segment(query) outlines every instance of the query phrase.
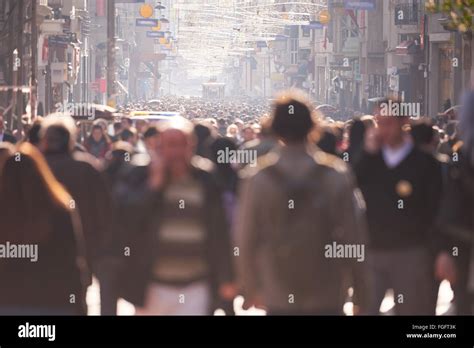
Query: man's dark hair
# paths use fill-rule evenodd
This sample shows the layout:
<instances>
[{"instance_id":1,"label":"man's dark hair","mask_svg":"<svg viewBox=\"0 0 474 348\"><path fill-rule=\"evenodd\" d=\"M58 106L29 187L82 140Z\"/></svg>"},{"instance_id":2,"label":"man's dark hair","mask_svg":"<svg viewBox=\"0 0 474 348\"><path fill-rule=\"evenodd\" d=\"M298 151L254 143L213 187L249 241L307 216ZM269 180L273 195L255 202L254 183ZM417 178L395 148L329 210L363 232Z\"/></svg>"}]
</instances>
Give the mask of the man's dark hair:
<instances>
[{"instance_id":1,"label":"man's dark hair","mask_svg":"<svg viewBox=\"0 0 474 348\"><path fill-rule=\"evenodd\" d=\"M411 135L416 146L426 145L431 143L433 140L435 135L435 131L432 126L428 121L417 121L412 124L411 129Z\"/></svg>"},{"instance_id":2,"label":"man's dark hair","mask_svg":"<svg viewBox=\"0 0 474 348\"><path fill-rule=\"evenodd\" d=\"M151 126L147 128L143 135L144 139L146 139L156 135L160 133L159 132L156 126Z\"/></svg>"},{"instance_id":3,"label":"man's dark hair","mask_svg":"<svg viewBox=\"0 0 474 348\"><path fill-rule=\"evenodd\" d=\"M71 135L69 130L64 126L60 124L53 124L46 128L44 135L44 139L47 145L47 153L68 153L70 150L70 145Z\"/></svg>"},{"instance_id":4,"label":"man's dark hair","mask_svg":"<svg viewBox=\"0 0 474 348\"><path fill-rule=\"evenodd\" d=\"M125 141L127 141L135 136L135 134L132 130L126 129L120 133L120 140Z\"/></svg>"},{"instance_id":5,"label":"man's dark hair","mask_svg":"<svg viewBox=\"0 0 474 348\"><path fill-rule=\"evenodd\" d=\"M102 131L103 129L101 125L99 124L94 124L91 129L91 135L93 131L97 129L101 130Z\"/></svg>"},{"instance_id":6,"label":"man's dark hair","mask_svg":"<svg viewBox=\"0 0 474 348\"><path fill-rule=\"evenodd\" d=\"M308 103L304 99L303 97L297 94L289 93L291 94L285 94L277 99L273 107L273 118L271 126L272 129L277 136L288 142L304 142L315 125L312 116L312 112Z\"/></svg>"},{"instance_id":7,"label":"man's dark hair","mask_svg":"<svg viewBox=\"0 0 474 348\"><path fill-rule=\"evenodd\" d=\"M36 146L40 143L40 138L41 122L35 121L29 130L27 136L28 141L32 144Z\"/></svg>"}]
</instances>

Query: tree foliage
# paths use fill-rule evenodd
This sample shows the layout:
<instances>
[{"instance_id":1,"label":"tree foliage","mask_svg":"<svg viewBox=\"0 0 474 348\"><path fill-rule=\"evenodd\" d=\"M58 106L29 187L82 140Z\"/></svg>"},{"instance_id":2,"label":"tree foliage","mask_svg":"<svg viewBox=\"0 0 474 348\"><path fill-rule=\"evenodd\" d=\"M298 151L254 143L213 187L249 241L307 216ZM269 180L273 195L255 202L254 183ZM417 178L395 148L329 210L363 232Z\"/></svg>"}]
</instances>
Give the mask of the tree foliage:
<instances>
[{"instance_id":1,"label":"tree foliage","mask_svg":"<svg viewBox=\"0 0 474 348\"><path fill-rule=\"evenodd\" d=\"M447 26L451 29L457 30L463 33L474 30L473 16L474 10L474 0L426 0L426 7L428 11L435 12L439 12L446 13L449 21Z\"/></svg>"}]
</instances>

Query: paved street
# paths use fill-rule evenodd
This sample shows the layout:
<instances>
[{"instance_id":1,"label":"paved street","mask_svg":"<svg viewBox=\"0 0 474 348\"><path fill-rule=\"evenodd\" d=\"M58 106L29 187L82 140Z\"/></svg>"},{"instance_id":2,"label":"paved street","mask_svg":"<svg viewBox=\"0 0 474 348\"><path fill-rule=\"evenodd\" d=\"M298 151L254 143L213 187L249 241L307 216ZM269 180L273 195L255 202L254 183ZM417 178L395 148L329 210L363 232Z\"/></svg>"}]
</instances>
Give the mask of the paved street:
<instances>
[{"instance_id":1,"label":"paved street","mask_svg":"<svg viewBox=\"0 0 474 348\"><path fill-rule=\"evenodd\" d=\"M436 311L436 315L443 315L452 314L453 309L451 303L453 294L447 281L443 281L440 286L438 303ZM95 278L92 286L89 287L87 296L88 310L88 315L99 315L100 311L100 300L98 283ZM237 315L265 315L265 311L254 308L247 310L242 309L243 298L239 296L234 300L234 308ZM386 315L393 315L393 309L394 303L393 294L389 291L383 301L381 307L381 312ZM134 315L135 311L134 306L128 302L122 299L120 299L118 303L118 315ZM348 315L352 315L352 303L349 302L344 305L344 312ZM218 315L222 314L219 310L214 314Z\"/></svg>"}]
</instances>

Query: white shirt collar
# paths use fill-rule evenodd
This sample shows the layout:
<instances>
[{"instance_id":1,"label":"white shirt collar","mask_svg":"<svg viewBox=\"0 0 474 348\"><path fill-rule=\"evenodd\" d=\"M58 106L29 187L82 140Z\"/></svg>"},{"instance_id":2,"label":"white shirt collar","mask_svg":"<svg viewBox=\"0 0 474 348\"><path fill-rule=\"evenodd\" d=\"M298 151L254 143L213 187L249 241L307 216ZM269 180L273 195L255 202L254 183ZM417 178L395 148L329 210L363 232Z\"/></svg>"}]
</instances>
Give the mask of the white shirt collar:
<instances>
[{"instance_id":1,"label":"white shirt collar","mask_svg":"<svg viewBox=\"0 0 474 348\"><path fill-rule=\"evenodd\" d=\"M397 166L406 158L413 148L413 144L410 139L406 138L401 146L394 149L388 146L382 146L382 153L385 164L390 168L393 168Z\"/></svg>"}]
</instances>

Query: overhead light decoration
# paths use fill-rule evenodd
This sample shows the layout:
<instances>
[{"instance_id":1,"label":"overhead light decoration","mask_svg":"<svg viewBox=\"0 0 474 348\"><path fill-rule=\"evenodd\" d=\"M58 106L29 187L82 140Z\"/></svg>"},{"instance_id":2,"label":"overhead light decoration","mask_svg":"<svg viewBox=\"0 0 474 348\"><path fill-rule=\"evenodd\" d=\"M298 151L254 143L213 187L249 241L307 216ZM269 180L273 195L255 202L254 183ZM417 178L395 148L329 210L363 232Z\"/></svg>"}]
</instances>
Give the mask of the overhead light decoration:
<instances>
[{"instance_id":1,"label":"overhead light decoration","mask_svg":"<svg viewBox=\"0 0 474 348\"><path fill-rule=\"evenodd\" d=\"M140 16L144 18L151 18L153 15L154 11L153 7L149 4L144 4L140 6L139 11Z\"/></svg>"},{"instance_id":2,"label":"overhead light decoration","mask_svg":"<svg viewBox=\"0 0 474 348\"><path fill-rule=\"evenodd\" d=\"M191 74L196 76L217 75L230 65L235 56L255 51L253 47L259 42L263 41L268 42L286 40L285 28L290 25L309 25L312 20L319 18L327 12L327 0L304 0L282 1L270 0L263 4L253 4L239 0L207 0L205 4L200 0L173 0L170 17L173 23L179 23L175 28L176 48L181 60L180 66Z\"/></svg>"}]
</instances>

